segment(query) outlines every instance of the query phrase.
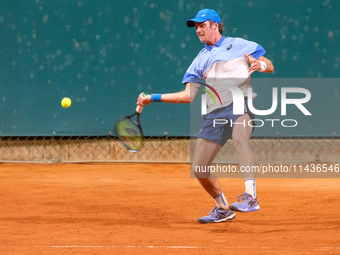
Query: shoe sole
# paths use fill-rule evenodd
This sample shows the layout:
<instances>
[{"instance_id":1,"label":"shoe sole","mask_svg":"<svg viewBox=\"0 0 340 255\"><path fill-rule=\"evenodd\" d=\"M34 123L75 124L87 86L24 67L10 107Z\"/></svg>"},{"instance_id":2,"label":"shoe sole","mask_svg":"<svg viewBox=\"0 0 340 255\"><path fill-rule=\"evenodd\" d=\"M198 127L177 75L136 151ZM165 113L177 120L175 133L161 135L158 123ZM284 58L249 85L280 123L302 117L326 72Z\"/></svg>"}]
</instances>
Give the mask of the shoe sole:
<instances>
[{"instance_id":1,"label":"shoe sole","mask_svg":"<svg viewBox=\"0 0 340 255\"><path fill-rule=\"evenodd\" d=\"M261 208L260 207L258 204L256 207L244 209L238 208L236 206L232 205L230 205L229 208L234 211L243 212L248 212L257 211Z\"/></svg>"},{"instance_id":2,"label":"shoe sole","mask_svg":"<svg viewBox=\"0 0 340 255\"><path fill-rule=\"evenodd\" d=\"M234 219L236 216L237 215L233 212L232 214L225 218L217 220L210 221L206 221L199 219L198 218L198 222L202 224L213 223L218 223Z\"/></svg>"}]
</instances>

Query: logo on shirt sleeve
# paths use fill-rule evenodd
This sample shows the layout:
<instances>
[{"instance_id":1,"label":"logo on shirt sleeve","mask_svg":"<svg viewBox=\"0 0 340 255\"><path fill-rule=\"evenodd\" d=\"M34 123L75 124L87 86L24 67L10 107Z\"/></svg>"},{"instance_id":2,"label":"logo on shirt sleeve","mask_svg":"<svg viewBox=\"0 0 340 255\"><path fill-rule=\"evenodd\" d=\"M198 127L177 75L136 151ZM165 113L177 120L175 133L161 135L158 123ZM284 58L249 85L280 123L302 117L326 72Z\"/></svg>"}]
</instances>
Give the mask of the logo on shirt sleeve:
<instances>
[{"instance_id":1,"label":"logo on shirt sleeve","mask_svg":"<svg viewBox=\"0 0 340 255\"><path fill-rule=\"evenodd\" d=\"M230 50L232 48L232 44L230 44L227 48L227 50Z\"/></svg>"}]
</instances>

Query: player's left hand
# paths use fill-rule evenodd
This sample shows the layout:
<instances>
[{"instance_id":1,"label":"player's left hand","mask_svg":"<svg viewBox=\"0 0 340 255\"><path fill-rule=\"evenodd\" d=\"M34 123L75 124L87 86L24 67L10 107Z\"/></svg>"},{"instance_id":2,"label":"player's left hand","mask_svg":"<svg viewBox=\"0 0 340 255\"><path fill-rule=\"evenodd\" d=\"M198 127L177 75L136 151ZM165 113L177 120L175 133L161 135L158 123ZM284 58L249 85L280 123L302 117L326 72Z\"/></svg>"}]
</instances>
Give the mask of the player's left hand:
<instances>
[{"instance_id":1,"label":"player's left hand","mask_svg":"<svg viewBox=\"0 0 340 255\"><path fill-rule=\"evenodd\" d=\"M256 71L261 69L261 65L259 61L254 58L253 56L249 55L248 56L245 52L244 54L245 56L249 61L251 65L249 69L248 70L248 76L249 78L251 74Z\"/></svg>"},{"instance_id":2,"label":"player's left hand","mask_svg":"<svg viewBox=\"0 0 340 255\"><path fill-rule=\"evenodd\" d=\"M150 102L151 104L151 96L150 94L146 94L144 92L140 93L140 94L137 101L137 105L143 106L143 107L149 104Z\"/></svg>"}]
</instances>

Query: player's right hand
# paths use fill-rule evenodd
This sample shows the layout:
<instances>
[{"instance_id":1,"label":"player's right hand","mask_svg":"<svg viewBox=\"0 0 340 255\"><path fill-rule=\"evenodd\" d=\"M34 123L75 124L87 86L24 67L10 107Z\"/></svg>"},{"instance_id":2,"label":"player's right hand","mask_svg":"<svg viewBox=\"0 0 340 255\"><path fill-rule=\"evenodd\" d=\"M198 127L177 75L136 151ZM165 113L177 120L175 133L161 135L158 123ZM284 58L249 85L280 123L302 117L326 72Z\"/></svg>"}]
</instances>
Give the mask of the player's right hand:
<instances>
[{"instance_id":1,"label":"player's right hand","mask_svg":"<svg viewBox=\"0 0 340 255\"><path fill-rule=\"evenodd\" d=\"M151 95L149 94L145 94L147 93L142 92L139 96L137 100L137 105L139 105L143 107L149 104L150 102L151 104Z\"/></svg>"}]
</instances>

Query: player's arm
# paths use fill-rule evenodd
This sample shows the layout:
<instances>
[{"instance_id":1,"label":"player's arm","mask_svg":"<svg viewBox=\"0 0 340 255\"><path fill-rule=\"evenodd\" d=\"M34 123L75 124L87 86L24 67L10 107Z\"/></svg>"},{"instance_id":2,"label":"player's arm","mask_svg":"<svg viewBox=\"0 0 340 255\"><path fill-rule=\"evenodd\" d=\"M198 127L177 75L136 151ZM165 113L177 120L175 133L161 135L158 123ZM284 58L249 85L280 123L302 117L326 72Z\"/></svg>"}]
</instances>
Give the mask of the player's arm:
<instances>
[{"instance_id":1,"label":"player's arm","mask_svg":"<svg viewBox=\"0 0 340 255\"><path fill-rule=\"evenodd\" d=\"M156 102L175 103L190 103L193 101L197 94L198 90L200 86L199 84L187 82L184 90L179 92L173 93L161 94L157 94L151 95L149 94L145 97L141 96L145 93L143 92L141 93L138 98L137 104L143 107L152 102Z\"/></svg>"},{"instance_id":2,"label":"player's arm","mask_svg":"<svg viewBox=\"0 0 340 255\"><path fill-rule=\"evenodd\" d=\"M250 76L253 72L258 71L268 73L270 73L274 71L274 67L271 61L263 56L259 57L260 58L256 59L252 56L245 53L244 54L249 61L251 65L248 71L249 75Z\"/></svg>"},{"instance_id":3,"label":"player's arm","mask_svg":"<svg viewBox=\"0 0 340 255\"><path fill-rule=\"evenodd\" d=\"M264 72L266 73L270 73L274 71L274 67L271 61L265 57L264 56L260 56L262 57L258 58L258 61L262 61L265 62L266 66L266 68Z\"/></svg>"}]
</instances>

